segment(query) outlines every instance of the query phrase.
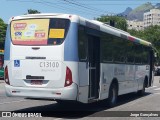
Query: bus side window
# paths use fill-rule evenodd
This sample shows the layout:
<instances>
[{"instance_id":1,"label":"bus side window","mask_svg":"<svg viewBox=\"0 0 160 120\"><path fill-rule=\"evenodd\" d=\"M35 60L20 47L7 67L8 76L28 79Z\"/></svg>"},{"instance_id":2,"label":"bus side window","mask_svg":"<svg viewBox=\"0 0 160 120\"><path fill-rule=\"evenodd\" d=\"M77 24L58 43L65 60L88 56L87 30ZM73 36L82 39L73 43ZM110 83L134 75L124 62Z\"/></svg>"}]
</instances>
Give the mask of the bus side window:
<instances>
[{"instance_id":1,"label":"bus side window","mask_svg":"<svg viewBox=\"0 0 160 120\"><path fill-rule=\"evenodd\" d=\"M142 64L142 54L143 48L142 50L142 45L136 44L135 45L135 55L134 53L135 57L135 63L138 64Z\"/></svg>"},{"instance_id":2,"label":"bus side window","mask_svg":"<svg viewBox=\"0 0 160 120\"><path fill-rule=\"evenodd\" d=\"M127 43L126 47L128 48L126 48L127 52L126 50L127 56L126 54L127 57L126 62L130 64L134 64L135 59L134 56L135 52L134 54L134 47L132 42L128 41L126 41Z\"/></svg>"},{"instance_id":3,"label":"bus side window","mask_svg":"<svg viewBox=\"0 0 160 120\"><path fill-rule=\"evenodd\" d=\"M112 48L113 44L112 37L111 35L102 33L101 38L101 61L104 62L112 62L113 60L113 46Z\"/></svg>"},{"instance_id":4,"label":"bus side window","mask_svg":"<svg viewBox=\"0 0 160 120\"><path fill-rule=\"evenodd\" d=\"M149 64L149 48L148 48L144 46L143 46L142 59L142 63L145 64Z\"/></svg>"},{"instance_id":5,"label":"bus side window","mask_svg":"<svg viewBox=\"0 0 160 120\"><path fill-rule=\"evenodd\" d=\"M126 41L124 39L117 37L114 36L113 39L113 44L114 44L113 48L113 52L114 60L115 62L124 63L126 58L125 51L126 53L126 46L125 48L126 44Z\"/></svg>"},{"instance_id":6,"label":"bus side window","mask_svg":"<svg viewBox=\"0 0 160 120\"><path fill-rule=\"evenodd\" d=\"M82 62L87 60L87 38L88 40L87 35L85 32L85 27L80 25L78 29L78 46L79 60L82 61Z\"/></svg>"}]
</instances>

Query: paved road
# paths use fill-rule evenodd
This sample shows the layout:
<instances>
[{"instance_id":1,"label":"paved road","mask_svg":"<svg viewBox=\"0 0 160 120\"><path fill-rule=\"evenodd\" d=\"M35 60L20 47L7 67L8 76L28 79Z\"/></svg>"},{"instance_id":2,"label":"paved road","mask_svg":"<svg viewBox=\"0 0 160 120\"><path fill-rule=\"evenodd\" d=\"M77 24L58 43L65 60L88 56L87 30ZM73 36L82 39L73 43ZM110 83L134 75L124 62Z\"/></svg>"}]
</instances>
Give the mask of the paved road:
<instances>
[{"instance_id":1,"label":"paved road","mask_svg":"<svg viewBox=\"0 0 160 120\"><path fill-rule=\"evenodd\" d=\"M32 100L20 97L6 97L4 89L4 82L0 81L0 111L7 111L24 112L28 111L35 112L45 111L45 113L49 113L47 112L50 111L49 114L53 116L51 118L47 115L45 115L46 119L52 119L58 120L68 118L70 118L70 116L73 116L79 119L85 119L83 120L93 119L97 120L101 119L108 120L136 120L134 119L143 120L148 120L152 118L142 117L137 117L139 118L133 117L105 117L108 115L112 115L114 114L124 116L132 113L134 115L141 114L139 113L145 114L145 111L156 111L160 111L160 104L159 105L160 95L160 85L159 81L160 77L155 77L155 79L153 87L149 88L146 89L146 94L142 97L137 96L135 93L133 93L125 95L118 97L119 101L117 106L113 108L108 108L105 104L104 102L97 103L86 105L77 105L69 104L64 106L60 105L53 101L47 100ZM153 120L159 120L160 118L154 116ZM153 112L154 115L158 114L160 117L160 112L159 113ZM124 112L122 111L133 111L131 112ZM2 118L7 120L9 119L7 118ZM39 118L37 119L42 119L44 120L44 118ZM137 111L141 111L139 112L137 114ZM64 111L65 109L65 112L61 112ZM151 112L146 112L149 113ZM25 119L27 118L22 118ZM31 118L34 119L36 118Z\"/></svg>"}]
</instances>

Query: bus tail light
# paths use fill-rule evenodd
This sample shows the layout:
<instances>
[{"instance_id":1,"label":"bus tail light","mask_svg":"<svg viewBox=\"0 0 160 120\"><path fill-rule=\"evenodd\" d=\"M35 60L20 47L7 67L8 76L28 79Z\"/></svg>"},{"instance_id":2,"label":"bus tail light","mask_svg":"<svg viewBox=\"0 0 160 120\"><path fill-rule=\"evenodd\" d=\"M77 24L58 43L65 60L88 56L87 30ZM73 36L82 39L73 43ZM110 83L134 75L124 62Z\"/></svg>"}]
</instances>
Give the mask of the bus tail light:
<instances>
[{"instance_id":1,"label":"bus tail light","mask_svg":"<svg viewBox=\"0 0 160 120\"><path fill-rule=\"evenodd\" d=\"M8 72L8 67L6 65L5 70L5 80L6 84L10 85Z\"/></svg>"},{"instance_id":2,"label":"bus tail light","mask_svg":"<svg viewBox=\"0 0 160 120\"><path fill-rule=\"evenodd\" d=\"M65 82L65 86L64 87L70 86L73 82L72 79L72 72L71 71L67 66L66 71L66 75Z\"/></svg>"}]
</instances>

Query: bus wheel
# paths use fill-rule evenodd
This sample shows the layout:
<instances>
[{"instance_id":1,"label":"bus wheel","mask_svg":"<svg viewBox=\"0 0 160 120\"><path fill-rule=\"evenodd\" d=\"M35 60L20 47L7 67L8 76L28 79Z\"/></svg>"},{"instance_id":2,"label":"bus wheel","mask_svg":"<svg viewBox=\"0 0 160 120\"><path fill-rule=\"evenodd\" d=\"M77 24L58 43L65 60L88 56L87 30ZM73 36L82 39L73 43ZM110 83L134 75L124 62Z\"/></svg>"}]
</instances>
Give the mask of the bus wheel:
<instances>
[{"instance_id":1,"label":"bus wheel","mask_svg":"<svg viewBox=\"0 0 160 120\"><path fill-rule=\"evenodd\" d=\"M116 84L111 84L109 91L109 96L107 102L109 107L114 107L116 104L117 103L118 91Z\"/></svg>"},{"instance_id":2,"label":"bus wheel","mask_svg":"<svg viewBox=\"0 0 160 120\"><path fill-rule=\"evenodd\" d=\"M143 96L145 93L145 83L146 79L143 84L143 86L142 90L140 90L137 92L138 96Z\"/></svg>"}]
</instances>

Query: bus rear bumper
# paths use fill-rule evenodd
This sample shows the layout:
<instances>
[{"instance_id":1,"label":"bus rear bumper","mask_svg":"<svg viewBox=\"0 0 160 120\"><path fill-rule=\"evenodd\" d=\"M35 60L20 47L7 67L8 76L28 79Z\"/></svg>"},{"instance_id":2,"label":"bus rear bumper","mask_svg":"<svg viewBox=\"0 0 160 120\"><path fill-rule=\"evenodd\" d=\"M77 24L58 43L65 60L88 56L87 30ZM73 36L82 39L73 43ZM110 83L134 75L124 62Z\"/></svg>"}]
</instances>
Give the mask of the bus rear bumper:
<instances>
[{"instance_id":1,"label":"bus rear bumper","mask_svg":"<svg viewBox=\"0 0 160 120\"><path fill-rule=\"evenodd\" d=\"M62 88L50 89L52 88L41 88L25 87L14 87L6 84L5 86L6 94L6 95L10 97L13 96L18 96L30 98L36 98L45 99L62 100L77 100L77 90L78 92L77 88L78 88L76 84L74 82L71 86Z\"/></svg>"}]
</instances>

